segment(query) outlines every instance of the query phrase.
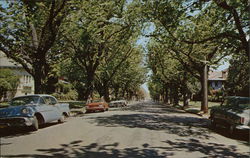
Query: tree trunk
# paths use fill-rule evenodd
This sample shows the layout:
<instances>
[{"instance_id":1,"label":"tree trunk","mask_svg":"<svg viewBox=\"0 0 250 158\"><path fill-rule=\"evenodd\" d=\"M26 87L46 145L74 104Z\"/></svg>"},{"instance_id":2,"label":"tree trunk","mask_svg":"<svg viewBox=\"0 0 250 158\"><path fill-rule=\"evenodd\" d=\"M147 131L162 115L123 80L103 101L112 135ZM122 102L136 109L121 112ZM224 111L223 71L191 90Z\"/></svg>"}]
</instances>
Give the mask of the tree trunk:
<instances>
[{"instance_id":1,"label":"tree trunk","mask_svg":"<svg viewBox=\"0 0 250 158\"><path fill-rule=\"evenodd\" d=\"M115 92L115 99L119 98L118 97L119 92L119 88L114 88Z\"/></svg>"},{"instance_id":2,"label":"tree trunk","mask_svg":"<svg viewBox=\"0 0 250 158\"><path fill-rule=\"evenodd\" d=\"M47 79L47 80L45 92L48 94L51 94L55 92L56 90L56 86L55 86L57 82L58 84L58 78L53 76L52 76Z\"/></svg>"},{"instance_id":3,"label":"tree trunk","mask_svg":"<svg viewBox=\"0 0 250 158\"><path fill-rule=\"evenodd\" d=\"M104 87L104 94L103 95L106 102L110 102L109 91L109 90L108 86L104 86L103 89Z\"/></svg>"},{"instance_id":4,"label":"tree trunk","mask_svg":"<svg viewBox=\"0 0 250 158\"><path fill-rule=\"evenodd\" d=\"M41 75L37 73L33 76L34 78L34 86L35 90L34 93L37 94L42 94L43 92Z\"/></svg>"},{"instance_id":5,"label":"tree trunk","mask_svg":"<svg viewBox=\"0 0 250 158\"><path fill-rule=\"evenodd\" d=\"M173 87L171 85L170 92L170 97L169 95L170 104L173 104Z\"/></svg>"},{"instance_id":6,"label":"tree trunk","mask_svg":"<svg viewBox=\"0 0 250 158\"><path fill-rule=\"evenodd\" d=\"M185 91L183 94L183 107L184 109L188 107L189 105L189 100L188 95Z\"/></svg>"},{"instance_id":7,"label":"tree trunk","mask_svg":"<svg viewBox=\"0 0 250 158\"><path fill-rule=\"evenodd\" d=\"M183 101L183 107L184 109L189 106L189 104L188 100L189 102L188 98L189 100L188 95L187 80L187 72L184 72L183 83L182 84L183 86L182 87Z\"/></svg>"},{"instance_id":8,"label":"tree trunk","mask_svg":"<svg viewBox=\"0 0 250 158\"><path fill-rule=\"evenodd\" d=\"M207 79L207 73L208 73L207 69L207 65L205 65L204 68L203 73L200 74L202 74L201 77L200 81L201 83L202 101L201 102L201 111L204 111L202 112L207 113L208 111L208 94Z\"/></svg>"},{"instance_id":9,"label":"tree trunk","mask_svg":"<svg viewBox=\"0 0 250 158\"><path fill-rule=\"evenodd\" d=\"M86 95L84 92L86 90L83 88L76 88L78 96L78 100L87 100Z\"/></svg>"},{"instance_id":10,"label":"tree trunk","mask_svg":"<svg viewBox=\"0 0 250 158\"><path fill-rule=\"evenodd\" d=\"M95 76L94 72L89 70L88 72L87 70L87 82L85 84L84 97L83 97L86 101L90 95L91 96L92 96L93 90L94 86L93 88L94 74Z\"/></svg>"},{"instance_id":11,"label":"tree trunk","mask_svg":"<svg viewBox=\"0 0 250 158\"><path fill-rule=\"evenodd\" d=\"M178 88L176 88L178 87L174 88L173 93L173 105L176 106L174 105L179 105L179 99L178 92Z\"/></svg>"},{"instance_id":12,"label":"tree trunk","mask_svg":"<svg viewBox=\"0 0 250 158\"><path fill-rule=\"evenodd\" d=\"M34 80L34 85L35 89L34 93L37 94L43 94L44 92L44 85L42 84L43 78L43 73L41 63L38 62L35 66L34 64L34 72L33 76Z\"/></svg>"},{"instance_id":13,"label":"tree trunk","mask_svg":"<svg viewBox=\"0 0 250 158\"><path fill-rule=\"evenodd\" d=\"M164 103L168 104L169 97L168 94L168 87L166 85L165 90L165 92Z\"/></svg>"}]
</instances>

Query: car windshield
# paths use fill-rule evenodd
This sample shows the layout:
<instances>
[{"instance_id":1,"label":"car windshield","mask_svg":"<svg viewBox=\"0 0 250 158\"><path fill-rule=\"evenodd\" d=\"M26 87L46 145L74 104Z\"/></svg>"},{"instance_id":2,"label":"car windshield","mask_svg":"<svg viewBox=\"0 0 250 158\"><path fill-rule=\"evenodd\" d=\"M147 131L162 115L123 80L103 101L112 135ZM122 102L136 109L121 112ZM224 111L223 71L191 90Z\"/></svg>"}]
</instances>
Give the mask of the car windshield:
<instances>
[{"instance_id":1,"label":"car windshield","mask_svg":"<svg viewBox=\"0 0 250 158\"><path fill-rule=\"evenodd\" d=\"M226 98L222 103L221 105L224 106L230 106L235 105L236 101L236 99L232 98Z\"/></svg>"},{"instance_id":2,"label":"car windshield","mask_svg":"<svg viewBox=\"0 0 250 158\"><path fill-rule=\"evenodd\" d=\"M246 107L250 107L250 99L248 98L227 98L227 100L226 98L222 104L222 106L235 106Z\"/></svg>"},{"instance_id":3,"label":"car windshield","mask_svg":"<svg viewBox=\"0 0 250 158\"><path fill-rule=\"evenodd\" d=\"M39 100L39 97L37 96L26 96L24 97L20 97L12 99L10 103L11 106L28 105L29 104L37 104Z\"/></svg>"}]
</instances>

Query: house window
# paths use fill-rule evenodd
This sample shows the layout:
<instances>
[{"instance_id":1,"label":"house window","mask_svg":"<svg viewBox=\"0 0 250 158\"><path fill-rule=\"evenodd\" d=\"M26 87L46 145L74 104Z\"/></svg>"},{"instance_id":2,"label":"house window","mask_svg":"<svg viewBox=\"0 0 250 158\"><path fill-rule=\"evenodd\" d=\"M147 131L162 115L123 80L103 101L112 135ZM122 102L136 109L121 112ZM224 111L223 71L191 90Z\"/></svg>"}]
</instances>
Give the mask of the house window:
<instances>
[{"instance_id":1,"label":"house window","mask_svg":"<svg viewBox=\"0 0 250 158\"><path fill-rule=\"evenodd\" d=\"M218 85L218 81L215 81L215 86L217 89Z\"/></svg>"}]
</instances>

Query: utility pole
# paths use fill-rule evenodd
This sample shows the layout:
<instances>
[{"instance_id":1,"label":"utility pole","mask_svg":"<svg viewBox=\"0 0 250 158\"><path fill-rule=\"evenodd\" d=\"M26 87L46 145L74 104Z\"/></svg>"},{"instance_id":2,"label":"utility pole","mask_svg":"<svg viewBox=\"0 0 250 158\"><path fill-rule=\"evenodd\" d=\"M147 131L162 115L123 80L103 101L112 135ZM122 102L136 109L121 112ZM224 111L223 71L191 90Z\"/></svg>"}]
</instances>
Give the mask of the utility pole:
<instances>
[{"instance_id":1,"label":"utility pole","mask_svg":"<svg viewBox=\"0 0 250 158\"><path fill-rule=\"evenodd\" d=\"M205 56L204 68L203 73L203 84L202 82L203 86L203 90L202 94L203 93L202 107L201 111L202 109L204 113L208 113L208 76L207 72L208 74L207 69L208 71L206 58Z\"/></svg>"}]
</instances>

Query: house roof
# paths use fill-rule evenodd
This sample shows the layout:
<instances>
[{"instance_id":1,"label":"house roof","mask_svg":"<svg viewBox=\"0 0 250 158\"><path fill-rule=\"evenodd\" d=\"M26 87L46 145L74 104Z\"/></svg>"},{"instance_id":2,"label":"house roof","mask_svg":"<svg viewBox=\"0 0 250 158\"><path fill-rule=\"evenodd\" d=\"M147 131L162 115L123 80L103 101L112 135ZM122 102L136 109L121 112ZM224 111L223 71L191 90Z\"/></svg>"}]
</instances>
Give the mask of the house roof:
<instances>
[{"instance_id":1,"label":"house roof","mask_svg":"<svg viewBox=\"0 0 250 158\"><path fill-rule=\"evenodd\" d=\"M209 73L208 80L213 81L211 80L221 81L225 81L227 78L228 73L228 69L224 69L226 70L218 71L210 71Z\"/></svg>"}]
</instances>

